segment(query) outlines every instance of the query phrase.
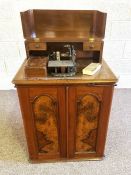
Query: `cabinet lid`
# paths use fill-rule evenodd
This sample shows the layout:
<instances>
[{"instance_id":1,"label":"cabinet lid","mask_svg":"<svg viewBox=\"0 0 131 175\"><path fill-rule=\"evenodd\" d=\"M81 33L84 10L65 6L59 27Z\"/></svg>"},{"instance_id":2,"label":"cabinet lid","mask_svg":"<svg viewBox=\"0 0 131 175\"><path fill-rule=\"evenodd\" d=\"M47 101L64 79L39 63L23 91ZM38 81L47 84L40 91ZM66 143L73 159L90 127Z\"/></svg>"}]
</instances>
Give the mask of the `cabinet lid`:
<instances>
[{"instance_id":1,"label":"cabinet lid","mask_svg":"<svg viewBox=\"0 0 131 175\"><path fill-rule=\"evenodd\" d=\"M12 82L16 85L62 85L79 84L91 84L89 83L96 85L108 85L112 84L114 85L118 80L118 79L111 70L104 60L103 59L102 68L97 73L91 76L86 75L82 75L82 74L71 77L54 77L50 76L38 78L26 78L25 75L25 67L27 59L25 61L17 73Z\"/></svg>"},{"instance_id":2,"label":"cabinet lid","mask_svg":"<svg viewBox=\"0 0 131 175\"><path fill-rule=\"evenodd\" d=\"M61 41L65 40L72 41L85 41L92 37L94 38L98 38L103 39L105 34L106 14L99 11L93 10L37 10L31 9L33 10L29 10L22 12L21 13L21 17L23 30L24 38L27 39L42 39L46 41Z\"/></svg>"}]
</instances>

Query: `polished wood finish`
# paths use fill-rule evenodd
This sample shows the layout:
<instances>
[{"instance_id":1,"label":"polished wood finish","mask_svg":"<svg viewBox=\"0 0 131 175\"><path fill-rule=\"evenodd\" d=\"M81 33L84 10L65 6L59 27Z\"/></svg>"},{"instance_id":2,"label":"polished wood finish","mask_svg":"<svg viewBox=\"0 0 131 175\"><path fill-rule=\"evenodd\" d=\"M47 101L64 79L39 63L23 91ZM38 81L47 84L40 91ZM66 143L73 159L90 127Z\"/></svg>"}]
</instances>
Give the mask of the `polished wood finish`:
<instances>
[{"instance_id":1,"label":"polished wood finish","mask_svg":"<svg viewBox=\"0 0 131 175\"><path fill-rule=\"evenodd\" d=\"M32 78L28 77L25 76L25 72L24 67L25 69L26 59L23 64L21 66L13 80L13 83L17 85L51 85L73 84L86 84L84 83L93 84L113 84L117 82L117 78L111 70L105 61L103 59L102 65L102 69L101 67L100 71L95 74L91 76L85 75L80 74L82 73L75 75L77 76L71 77L62 78L49 76L45 77L36 77Z\"/></svg>"},{"instance_id":2,"label":"polished wood finish","mask_svg":"<svg viewBox=\"0 0 131 175\"><path fill-rule=\"evenodd\" d=\"M28 10L24 12L21 12L21 16L27 56L13 80L18 92L19 100L22 113L30 160L34 162L72 161L79 160L99 160L103 158L110 111L114 87L117 81L117 78L103 59L102 60L103 41L105 30L106 14L98 11L90 10ZM54 77L47 73L48 54L58 50L63 51L63 46L66 44L72 44L76 50L76 65L77 71L75 76L65 77ZM91 62L100 62L102 65L102 69L92 76L83 75L81 70Z\"/></svg>"},{"instance_id":3,"label":"polished wood finish","mask_svg":"<svg viewBox=\"0 0 131 175\"><path fill-rule=\"evenodd\" d=\"M88 91L89 94L87 94L82 97L79 98L81 99L77 99L77 118L78 116L76 123L76 152L88 152L92 151L92 152L96 150L96 140L97 132L98 120L98 116L100 109L100 104L97 98L94 94L90 94Z\"/></svg>"},{"instance_id":4,"label":"polished wood finish","mask_svg":"<svg viewBox=\"0 0 131 175\"><path fill-rule=\"evenodd\" d=\"M88 157L88 158L93 156L96 157L102 157L104 154L104 149L106 137L107 129L107 125L109 117L109 113L111 105L111 102L113 90L113 86L105 85L100 85L88 86L88 84L86 85L77 85L75 88L73 87L70 88L69 95L72 101L72 103L69 107L69 131L68 133L71 139L68 146L70 148L70 152L69 154L71 158L76 158L76 159L84 157L84 158ZM108 105L105 104L108 103Z\"/></svg>"},{"instance_id":5,"label":"polished wood finish","mask_svg":"<svg viewBox=\"0 0 131 175\"><path fill-rule=\"evenodd\" d=\"M28 42L28 49L31 50L46 50L47 48L46 43L40 42Z\"/></svg>"},{"instance_id":6,"label":"polished wood finish","mask_svg":"<svg viewBox=\"0 0 131 175\"><path fill-rule=\"evenodd\" d=\"M42 58L44 57L40 58L42 57L38 57L36 58L29 58L26 62L24 67L25 77L25 78L38 77L47 77L47 70L48 58L46 57Z\"/></svg>"},{"instance_id":7,"label":"polished wood finish","mask_svg":"<svg viewBox=\"0 0 131 175\"><path fill-rule=\"evenodd\" d=\"M86 159L87 160L95 159L96 160L102 158L104 154L104 150L110 110L114 86L117 80L117 79L105 63L103 65L104 73L101 71L97 73L96 78L92 79L92 76L87 76L84 80L79 77L74 78L70 77L68 80L67 78L61 79L63 78L56 79L52 77L44 78L37 80L34 78L25 79L26 76L22 75L21 68L19 73L18 73L13 81L16 86L18 91L25 128L26 133L29 152L31 160L35 161L39 161L70 160ZM51 140L55 138L54 142L55 148L48 154L41 151L41 147L38 146L45 143L44 137L43 139L37 135L36 126L37 121L34 114L35 109L33 105L33 101L42 97L41 105L42 109L46 109L44 112L43 110L43 118L45 117L44 113L47 109L44 106L47 106L44 100L51 104L56 101L57 106L51 108L51 109L55 111L54 114L51 111L47 116L52 115L52 125L48 134ZM42 121L45 119L41 119L40 122L43 122L40 131L44 132L47 126L48 121ZM99 79L103 75L103 80ZM59 148L57 149L57 144L58 142ZM49 112L51 105L49 105ZM110 78L106 78L109 76L110 73ZM24 79L19 79L23 77Z\"/></svg>"},{"instance_id":8,"label":"polished wood finish","mask_svg":"<svg viewBox=\"0 0 131 175\"><path fill-rule=\"evenodd\" d=\"M42 95L40 96L35 98L32 105L33 109L34 116L36 129L36 133L38 144L38 148L39 152L44 153L50 154L51 153L55 153L59 152L58 145L58 136L57 127L58 129L57 122L57 102L51 97L47 95Z\"/></svg>"},{"instance_id":9,"label":"polished wood finish","mask_svg":"<svg viewBox=\"0 0 131 175\"><path fill-rule=\"evenodd\" d=\"M101 48L103 45L103 43L101 42L94 42L96 43L92 42L84 42L83 45L83 50L88 51L90 50L97 51L101 50Z\"/></svg>"},{"instance_id":10,"label":"polished wood finish","mask_svg":"<svg viewBox=\"0 0 131 175\"><path fill-rule=\"evenodd\" d=\"M28 10L24 12L21 12L21 16L23 29L24 38L28 39L31 38L40 38L44 40L45 41L65 41L63 40L69 41L76 40L74 41L81 40L88 40L88 38L92 36L100 38L104 38L105 30L106 17L106 13L98 12L100 11L90 10Z\"/></svg>"},{"instance_id":11,"label":"polished wood finish","mask_svg":"<svg viewBox=\"0 0 131 175\"><path fill-rule=\"evenodd\" d=\"M109 84L101 85L92 85L88 84L56 85L49 86L47 85L36 86L32 85L17 85L17 89L18 91L25 128L27 139L29 152L31 160L37 161L58 160L82 159L83 158L88 159L92 159L102 158L104 155L104 150L110 110L112 98L113 90L113 85L107 85Z\"/></svg>"}]
</instances>

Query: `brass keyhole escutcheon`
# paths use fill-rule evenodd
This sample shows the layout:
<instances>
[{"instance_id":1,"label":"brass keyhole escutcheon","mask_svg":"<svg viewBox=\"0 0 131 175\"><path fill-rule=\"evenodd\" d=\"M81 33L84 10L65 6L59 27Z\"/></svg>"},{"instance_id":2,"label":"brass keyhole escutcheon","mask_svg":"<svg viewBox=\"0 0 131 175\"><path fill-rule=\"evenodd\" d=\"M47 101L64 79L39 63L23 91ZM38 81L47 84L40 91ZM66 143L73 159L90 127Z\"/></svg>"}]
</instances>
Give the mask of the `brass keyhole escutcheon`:
<instances>
[{"instance_id":1,"label":"brass keyhole escutcheon","mask_svg":"<svg viewBox=\"0 0 131 175\"><path fill-rule=\"evenodd\" d=\"M92 49L94 48L94 44L92 43L90 43L89 48Z\"/></svg>"},{"instance_id":2,"label":"brass keyhole escutcheon","mask_svg":"<svg viewBox=\"0 0 131 175\"><path fill-rule=\"evenodd\" d=\"M35 44L35 48L40 48L40 44Z\"/></svg>"}]
</instances>

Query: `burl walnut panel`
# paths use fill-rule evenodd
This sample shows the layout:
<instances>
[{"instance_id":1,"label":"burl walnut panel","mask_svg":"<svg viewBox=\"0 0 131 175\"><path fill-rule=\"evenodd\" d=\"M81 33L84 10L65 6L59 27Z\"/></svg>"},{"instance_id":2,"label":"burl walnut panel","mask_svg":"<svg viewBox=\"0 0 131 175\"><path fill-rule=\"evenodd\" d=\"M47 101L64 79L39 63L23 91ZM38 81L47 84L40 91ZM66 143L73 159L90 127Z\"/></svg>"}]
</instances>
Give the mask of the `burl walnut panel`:
<instances>
[{"instance_id":1,"label":"burl walnut panel","mask_svg":"<svg viewBox=\"0 0 131 175\"><path fill-rule=\"evenodd\" d=\"M77 100L77 113L78 119L77 117L76 132L76 152L88 152L92 151L95 152L96 150L96 138L97 136L98 120L100 108L100 103L98 99L95 95L91 94L86 94L86 95Z\"/></svg>"},{"instance_id":2,"label":"burl walnut panel","mask_svg":"<svg viewBox=\"0 0 131 175\"><path fill-rule=\"evenodd\" d=\"M54 99L47 95L42 95L40 96L35 98L35 99L33 102L33 109L35 121L36 133L38 145L38 149L40 153L54 153L54 154L59 152L58 143L58 139L57 122L57 104L55 100L54 102Z\"/></svg>"}]
</instances>

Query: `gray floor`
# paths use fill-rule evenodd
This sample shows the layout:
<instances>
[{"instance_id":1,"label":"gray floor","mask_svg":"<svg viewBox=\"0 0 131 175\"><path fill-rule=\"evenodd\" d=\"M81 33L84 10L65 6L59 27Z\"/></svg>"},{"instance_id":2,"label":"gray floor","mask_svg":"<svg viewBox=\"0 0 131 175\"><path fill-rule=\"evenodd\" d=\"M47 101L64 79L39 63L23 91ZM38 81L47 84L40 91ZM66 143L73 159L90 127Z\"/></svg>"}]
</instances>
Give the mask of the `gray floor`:
<instances>
[{"instance_id":1,"label":"gray floor","mask_svg":"<svg viewBox=\"0 0 131 175\"><path fill-rule=\"evenodd\" d=\"M114 95L112 108L107 140L105 152L106 156L103 161L88 161L76 162L60 163L30 164L28 161L28 156L27 149L22 121L16 93L14 90L10 91L0 91L0 152L0 175L47 175L45 174L52 175L131 175L131 89L116 89Z\"/></svg>"}]
</instances>

